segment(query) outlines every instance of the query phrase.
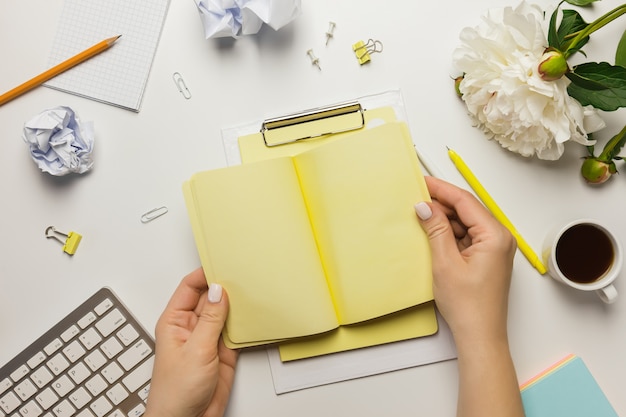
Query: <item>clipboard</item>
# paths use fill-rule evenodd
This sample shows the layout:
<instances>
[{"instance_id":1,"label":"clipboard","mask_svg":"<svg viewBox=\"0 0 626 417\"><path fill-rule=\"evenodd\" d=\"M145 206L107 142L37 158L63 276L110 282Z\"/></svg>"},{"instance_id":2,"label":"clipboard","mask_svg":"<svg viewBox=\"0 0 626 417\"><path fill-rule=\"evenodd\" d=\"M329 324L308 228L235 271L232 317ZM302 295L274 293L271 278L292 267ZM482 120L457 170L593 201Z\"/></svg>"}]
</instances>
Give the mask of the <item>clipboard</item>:
<instances>
[{"instance_id":1,"label":"clipboard","mask_svg":"<svg viewBox=\"0 0 626 417\"><path fill-rule=\"evenodd\" d=\"M239 126L222 129L222 138L227 164L232 166L264 159L296 154L357 131L396 121L408 122L401 93L398 89L381 93L364 96L356 99L288 114L283 116L253 121ZM337 352L330 351L323 354L284 362L278 346L267 347L268 355L275 391L279 394L317 386L456 358L456 349L449 329L438 313L439 331L431 336L424 336L408 340ZM370 366L382 357L395 359L382 367ZM350 366L337 367L337 359ZM426 166L418 153L421 164ZM413 354L419 346L419 354Z\"/></svg>"},{"instance_id":2,"label":"clipboard","mask_svg":"<svg viewBox=\"0 0 626 417\"><path fill-rule=\"evenodd\" d=\"M386 92L364 96L356 99L296 112L281 116L258 120L234 127L222 129L222 138L227 164L230 166L261 159L292 155L358 130L376 126L380 124L395 121L408 122L400 90L391 90ZM240 147L240 139L246 142Z\"/></svg>"}]
</instances>

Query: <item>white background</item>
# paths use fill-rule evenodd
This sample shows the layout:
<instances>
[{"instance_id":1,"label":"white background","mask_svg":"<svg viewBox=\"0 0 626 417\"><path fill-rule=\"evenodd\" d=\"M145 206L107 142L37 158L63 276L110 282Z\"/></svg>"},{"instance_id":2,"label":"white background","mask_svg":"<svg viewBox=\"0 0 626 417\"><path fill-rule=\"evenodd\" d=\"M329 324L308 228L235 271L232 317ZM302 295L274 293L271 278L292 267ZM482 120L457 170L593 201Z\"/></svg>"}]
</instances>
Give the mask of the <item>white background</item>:
<instances>
[{"instance_id":1,"label":"white background","mask_svg":"<svg viewBox=\"0 0 626 417\"><path fill-rule=\"evenodd\" d=\"M226 166L220 129L391 89L401 89L414 140L451 182L467 187L445 154L445 145L457 150L533 248L538 252L548 228L574 217L595 217L609 224L621 240L626 242L626 227L623 221L626 176L618 175L609 184L594 188L585 184L578 173L584 148L570 143L563 158L556 163L523 158L504 150L472 126L461 101L454 95L451 56L463 27L476 25L487 8L515 3L489 0L412 2L408 1L304 0L302 16L278 32L266 27L257 35L235 40L206 40L193 0L172 0L140 113L135 113L41 87L0 108L0 363L6 362L101 286L111 286L150 331L180 278L199 265L180 185L196 171ZM536 272L519 252L516 258L510 300L510 340L521 383L570 352L581 355L619 414L626 415L626 402L622 383L626 365L626 296L623 276L615 283L622 296L614 305L606 306L592 294L577 293ZM326 415L393 416L416 415L453 416L457 397L456 360L275 396L265 350L244 352L240 358L228 416L313 416ZM58 178L39 172L21 138L22 124L40 111L61 105L72 106L83 120L94 120L96 132L95 167L88 175ZM0 91L7 91L45 69L62 4L62 0L0 1ZM611 60L624 26L624 17L595 34L586 49L590 60ZM82 233L84 239L74 257L63 254L59 243L43 237L46 226ZM350 45L369 38L380 40L385 49L367 65L359 67ZM608 127L596 136L601 145L625 125L624 111L605 115ZM149 224L140 223L140 214L164 204L170 213ZM617 0L606 0L583 12L588 21L619 4ZM185 101L172 81L172 74L180 71L193 96ZM337 23L334 38L325 46L325 33L331 20ZM323 70L313 67L305 52L312 47Z\"/></svg>"}]
</instances>

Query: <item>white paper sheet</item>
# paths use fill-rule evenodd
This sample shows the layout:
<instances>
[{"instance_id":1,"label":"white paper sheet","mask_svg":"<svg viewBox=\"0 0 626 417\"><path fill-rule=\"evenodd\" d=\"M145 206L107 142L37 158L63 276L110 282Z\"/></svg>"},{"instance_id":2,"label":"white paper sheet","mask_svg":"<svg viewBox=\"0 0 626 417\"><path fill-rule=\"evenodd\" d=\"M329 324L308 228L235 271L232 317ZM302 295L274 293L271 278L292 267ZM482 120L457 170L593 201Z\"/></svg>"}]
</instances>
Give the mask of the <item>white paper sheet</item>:
<instances>
[{"instance_id":1,"label":"white paper sheet","mask_svg":"<svg viewBox=\"0 0 626 417\"><path fill-rule=\"evenodd\" d=\"M360 349L283 363L280 359L278 348L268 348L267 350L275 392L281 394L322 385L418 366L457 358L456 348L449 327L437 312L439 330L435 335Z\"/></svg>"}]
</instances>

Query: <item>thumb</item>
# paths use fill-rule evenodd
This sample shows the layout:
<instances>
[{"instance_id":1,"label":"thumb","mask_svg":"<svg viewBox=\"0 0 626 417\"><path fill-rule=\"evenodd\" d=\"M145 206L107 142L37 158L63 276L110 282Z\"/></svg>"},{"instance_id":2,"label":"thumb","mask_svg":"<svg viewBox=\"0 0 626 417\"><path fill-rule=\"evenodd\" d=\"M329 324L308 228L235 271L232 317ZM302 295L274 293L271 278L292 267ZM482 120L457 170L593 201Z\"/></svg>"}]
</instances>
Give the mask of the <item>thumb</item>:
<instances>
[{"instance_id":1,"label":"thumb","mask_svg":"<svg viewBox=\"0 0 626 417\"><path fill-rule=\"evenodd\" d=\"M449 263L452 255L459 252L451 223L443 211L436 206L425 202L421 202L415 205L415 211L422 227L426 233L430 244L432 255L433 265L445 265Z\"/></svg>"},{"instance_id":2,"label":"thumb","mask_svg":"<svg viewBox=\"0 0 626 417\"><path fill-rule=\"evenodd\" d=\"M200 313L199 319L193 332L193 337L204 346L217 346L221 333L223 329L228 312L229 306L228 297L226 292L220 284L212 283L209 287L207 300L204 304Z\"/></svg>"}]
</instances>

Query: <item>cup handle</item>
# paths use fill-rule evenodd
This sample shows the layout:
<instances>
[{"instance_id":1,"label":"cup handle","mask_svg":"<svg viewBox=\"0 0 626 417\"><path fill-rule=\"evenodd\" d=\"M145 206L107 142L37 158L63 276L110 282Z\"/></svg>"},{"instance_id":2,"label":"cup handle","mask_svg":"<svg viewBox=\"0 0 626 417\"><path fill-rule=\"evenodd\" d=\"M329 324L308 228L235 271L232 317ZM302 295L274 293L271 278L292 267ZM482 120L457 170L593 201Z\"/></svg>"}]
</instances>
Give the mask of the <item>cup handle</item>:
<instances>
[{"instance_id":1,"label":"cup handle","mask_svg":"<svg viewBox=\"0 0 626 417\"><path fill-rule=\"evenodd\" d=\"M615 288L615 287L611 284L607 286L597 290L596 291L601 300L608 304L610 304L616 301L618 293L617 292Z\"/></svg>"}]
</instances>

